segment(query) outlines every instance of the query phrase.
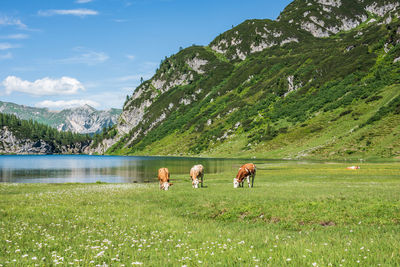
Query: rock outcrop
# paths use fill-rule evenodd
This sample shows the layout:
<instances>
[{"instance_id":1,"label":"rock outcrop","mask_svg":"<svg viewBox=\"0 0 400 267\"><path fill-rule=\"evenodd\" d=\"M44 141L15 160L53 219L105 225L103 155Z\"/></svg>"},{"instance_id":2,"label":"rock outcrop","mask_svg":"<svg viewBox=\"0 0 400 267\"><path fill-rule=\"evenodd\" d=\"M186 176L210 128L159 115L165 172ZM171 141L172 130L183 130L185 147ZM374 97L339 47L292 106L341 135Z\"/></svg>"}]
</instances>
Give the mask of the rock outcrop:
<instances>
[{"instance_id":1,"label":"rock outcrop","mask_svg":"<svg viewBox=\"0 0 400 267\"><path fill-rule=\"evenodd\" d=\"M70 131L75 133L86 134L90 134L97 133L101 132L104 128L112 126L117 123L118 118L121 112L120 110L114 109L103 111L99 111L88 105L76 108L64 110L59 113L59 116L64 118L64 121L60 123L57 127L58 130L65 131Z\"/></svg>"},{"instance_id":2,"label":"rock outcrop","mask_svg":"<svg viewBox=\"0 0 400 267\"><path fill-rule=\"evenodd\" d=\"M8 127L3 127L0 131L0 154L80 154L89 153L89 147L90 143L86 142L78 143L66 146L55 146L55 145L42 140L38 140L22 139L18 138Z\"/></svg>"}]
</instances>

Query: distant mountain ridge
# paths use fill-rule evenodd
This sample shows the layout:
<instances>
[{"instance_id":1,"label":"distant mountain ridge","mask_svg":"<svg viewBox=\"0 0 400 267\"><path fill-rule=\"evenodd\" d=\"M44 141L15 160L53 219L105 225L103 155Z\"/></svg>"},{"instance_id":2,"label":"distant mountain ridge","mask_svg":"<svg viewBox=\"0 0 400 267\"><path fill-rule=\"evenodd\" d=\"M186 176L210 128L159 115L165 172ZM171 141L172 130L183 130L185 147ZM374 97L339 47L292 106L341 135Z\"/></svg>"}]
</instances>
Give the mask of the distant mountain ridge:
<instances>
[{"instance_id":1,"label":"distant mountain ridge","mask_svg":"<svg viewBox=\"0 0 400 267\"><path fill-rule=\"evenodd\" d=\"M104 111L99 111L88 105L80 107L61 110L62 111L51 111L46 108L38 108L6 102L0 102L0 113L11 114L15 115L19 118L25 120L33 120L48 125L61 131L69 131L82 134L92 134L101 132L105 128L113 126L116 122L122 110L118 109L112 109Z\"/></svg>"}]
</instances>

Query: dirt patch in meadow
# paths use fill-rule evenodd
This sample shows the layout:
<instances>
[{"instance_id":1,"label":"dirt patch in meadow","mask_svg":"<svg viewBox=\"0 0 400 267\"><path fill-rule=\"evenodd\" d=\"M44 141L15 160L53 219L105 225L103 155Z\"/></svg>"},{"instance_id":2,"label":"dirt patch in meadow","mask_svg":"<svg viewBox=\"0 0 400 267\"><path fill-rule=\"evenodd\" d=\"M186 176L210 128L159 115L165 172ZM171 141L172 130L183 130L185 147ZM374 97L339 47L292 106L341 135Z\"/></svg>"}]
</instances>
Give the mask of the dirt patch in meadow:
<instances>
[{"instance_id":1,"label":"dirt patch in meadow","mask_svg":"<svg viewBox=\"0 0 400 267\"><path fill-rule=\"evenodd\" d=\"M251 213L247 212L241 212L239 218L243 220L245 218Z\"/></svg>"},{"instance_id":2,"label":"dirt patch in meadow","mask_svg":"<svg viewBox=\"0 0 400 267\"><path fill-rule=\"evenodd\" d=\"M330 221L323 221L319 223L320 225L326 227L331 226L335 226L336 224L334 222Z\"/></svg>"},{"instance_id":3,"label":"dirt patch in meadow","mask_svg":"<svg viewBox=\"0 0 400 267\"><path fill-rule=\"evenodd\" d=\"M227 209L225 208L221 210L216 212L216 213L211 216L210 217L214 219L215 218L216 218L222 215L227 212Z\"/></svg>"},{"instance_id":4,"label":"dirt patch in meadow","mask_svg":"<svg viewBox=\"0 0 400 267\"><path fill-rule=\"evenodd\" d=\"M277 223L281 221L281 219L277 217L271 217L270 220L271 223Z\"/></svg>"}]
</instances>

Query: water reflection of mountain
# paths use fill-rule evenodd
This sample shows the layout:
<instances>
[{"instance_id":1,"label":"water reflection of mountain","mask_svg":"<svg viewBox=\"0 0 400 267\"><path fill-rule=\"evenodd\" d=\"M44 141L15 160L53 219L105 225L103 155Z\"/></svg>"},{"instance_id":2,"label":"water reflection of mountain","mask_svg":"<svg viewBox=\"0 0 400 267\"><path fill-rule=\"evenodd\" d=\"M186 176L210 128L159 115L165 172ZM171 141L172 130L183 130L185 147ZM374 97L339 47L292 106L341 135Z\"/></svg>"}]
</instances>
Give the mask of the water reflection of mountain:
<instances>
[{"instance_id":1,"label":"water reflection of mountain","mask_svg":"<svg viewBox=\"0 0 400 267\"><path fill-rule=\"evenodd\" d=\"M231 172L234 174L241 164L249 160L239 159L206 159L184 158L156 157L126 157L94 156L51 156L48 155L44 156L0 156L0 182L35 183L92 183L98 181L114 183L136 183L157 182L157 170L162 167L167 167L170 171L172 180L175 175L187 174L189 180L189 171L192 166L196 164L204 164L206 174L211 173ZM265 161L258 160L254 163Z\"/></svg>"}]
</instances>

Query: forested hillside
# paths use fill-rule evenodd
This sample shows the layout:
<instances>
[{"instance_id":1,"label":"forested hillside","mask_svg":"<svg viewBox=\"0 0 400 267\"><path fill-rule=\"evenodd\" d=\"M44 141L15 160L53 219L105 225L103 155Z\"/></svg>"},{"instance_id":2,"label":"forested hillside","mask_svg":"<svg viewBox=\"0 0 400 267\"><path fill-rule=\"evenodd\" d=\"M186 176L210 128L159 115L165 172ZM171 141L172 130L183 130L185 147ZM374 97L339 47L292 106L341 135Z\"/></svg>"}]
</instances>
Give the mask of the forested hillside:
<instances>
[{"instance_id":1,"label":"forested hillside","mask_svg":"<svg viewBox=\"0 0 400 267\"><path fill-rule=\"evenodd\" d=\"M249 20L220 35L207 46L192 46L164 60L153 77L139 86L125 104L117 125L95 143L92 149L98 153L119 154L228 156L290 158L356 158L373 157L384 158L400 156L400 10L398 1L318 0L295 0L283 11L277 20Z\"/></svg>"},{"instance_id":2,"label":"forested hillside","mask_svg":"<svg viewBox=\"0 0 400 267\"><path fill-rule=\"evenodd\" d=\"M58 130L32 120L21 120L14 115L4 114L0 113L0 153L42 153L46 154L61 153L83 153L86 146L87 148L91 141L91 137L87 135L75 134L71 132L59 132Z\"/></svg>"}]
</instances>

